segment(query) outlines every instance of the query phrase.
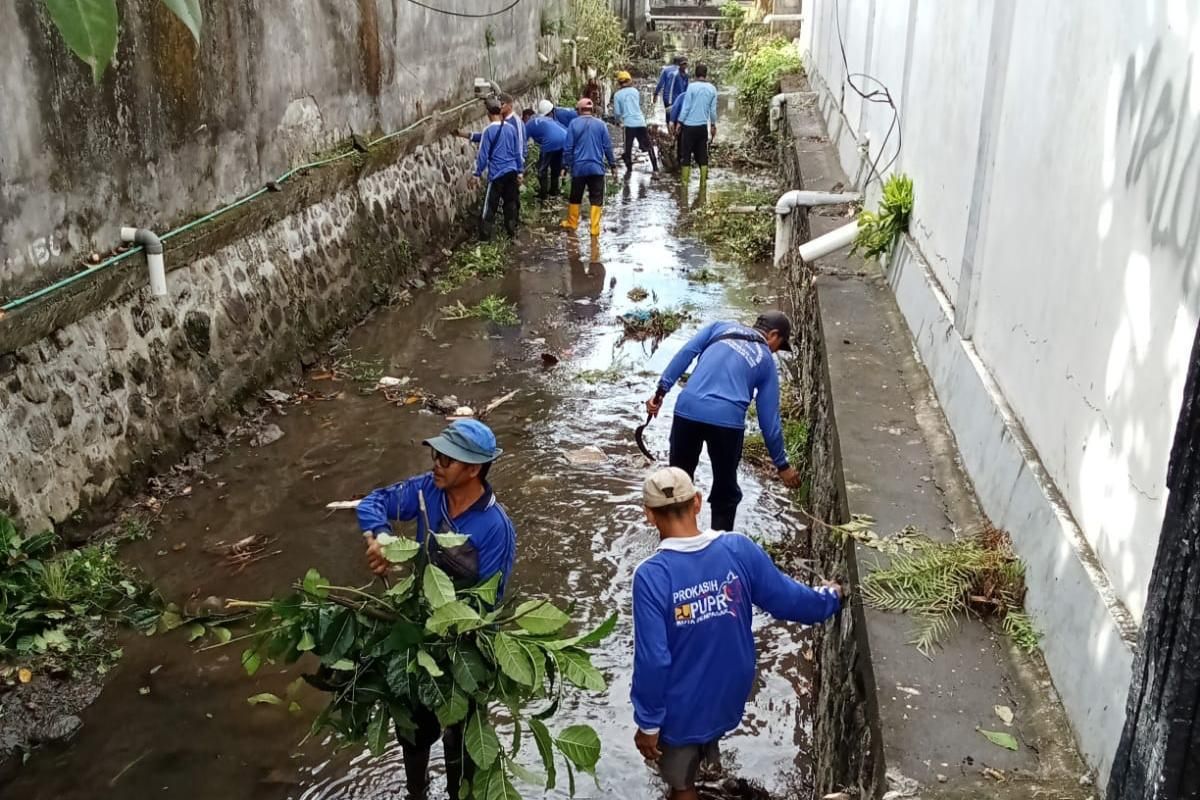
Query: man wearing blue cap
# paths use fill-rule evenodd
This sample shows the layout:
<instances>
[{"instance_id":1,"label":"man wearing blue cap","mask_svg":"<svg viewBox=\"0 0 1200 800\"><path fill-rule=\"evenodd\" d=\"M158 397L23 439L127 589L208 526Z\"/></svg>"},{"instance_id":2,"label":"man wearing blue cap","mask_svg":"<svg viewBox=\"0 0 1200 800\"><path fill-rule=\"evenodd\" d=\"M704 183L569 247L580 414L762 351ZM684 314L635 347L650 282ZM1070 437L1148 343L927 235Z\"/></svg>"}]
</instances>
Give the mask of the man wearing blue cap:
<instances>
[{"instance_id":1,"label":"man wearing blue cap","mask_svg":"<svg viewBox=\"0 0 1200 800\"><path fill-rule=\"evenodd\" d=\"M422 443L430 448L434 465L432 471L374 491L360 501L357 511L361 531L368 534L367 559L369 567L377 574L384 574L390 565L383 555L376 535L390 533L392 521L416 521L416 541L424 543L430 528L433 533L454 533L466 536L468 541L457 547L441 547L434 537L428 544L430 561L447 573L458 587L467 587L500 575L498 598L502 595L515 560L515 528L486 480L492 463L502 453L490 428L478 420L457 420L438 435ZM443 732L435 714L417 715L417 730L411 742L401 739L409 797L425 799L428 789L428 766L432 744L443 737L449 798L458 799L460 783L472 767L462 759L462 725L454 726ZM422 496L428 517L421 514Z\"/></svg>"}]
</instances>

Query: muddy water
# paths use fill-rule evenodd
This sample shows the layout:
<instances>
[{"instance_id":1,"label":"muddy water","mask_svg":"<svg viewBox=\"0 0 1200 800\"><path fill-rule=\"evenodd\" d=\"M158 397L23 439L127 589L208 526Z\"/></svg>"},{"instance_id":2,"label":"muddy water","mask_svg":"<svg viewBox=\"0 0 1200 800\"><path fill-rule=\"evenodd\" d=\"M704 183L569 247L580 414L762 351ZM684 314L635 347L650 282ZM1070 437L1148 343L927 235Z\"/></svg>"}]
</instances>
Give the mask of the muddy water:
<instances>
[{"instance_id":1,"label":"muddy water","mask_svg":"<svg viewBox=\"0 0 1200 800\"><path fill-rule=\"evenodd\" d=\"M505 277L467 287L448 298L422 292L407 306L379 312L349 337L357 358L382 360L387 375L411 378L413 386L476 406L515 389L519 394L489 417L506 453L493 470L493 483L518 528L515 589L574 603L592 623L619 611L621 624L595 660L612 684L606 695L585 697L559 713L556 725L585 721L597 727L605 744L596 785L581 781L579 796L660 797L653 774L636 755L628 696L632 653L629 591L633 570L656 546L640 509L639 488L647 467L632 439L644 401L671 355L704 319L751 318L780 291L769 271L715 263L704 246L679 231L681 208L673 179L652 179L642 164L610 203L599 245L555 231L523 236ZM241 673L237 647L195 652L180 634L125 641L125 658L68 750L38 753L3 794L9 798L302 798L314 800L403 797L403 775L398 747L376 761L346 751L334 755L318 741L298 749L319 696L303 695L304 713L293 716L273 706L249 706L245 699L256 692L282 692L295 675L265 668L252 679ZM363 546L351 512L326 512L325 504L428 469L428 454L418 443L444 426L444 420L417 405L395 406L345 383L342 399L287 407L274 421L286 436L267 447L239 445L197 477L190 495L168 502L154 536L128 551L171 597L262 597L281 591L311 565L340 582L365 582ZM760 679L741 728L726 743L727 762L737 773L782 790L784 775L802 766L807 745L805 631L759 619ZM654 303L661 307L689 304L696 319L658 346L622 341L616 314ZM758 476L744 469L740 528L771 540L800 524ZM443 321L439 306L499 291L520 305L521 325L502 329L481 321ZM205 548L256 533L276 536L275 554L234 574ZM646 435L651 450L665 456L673 398ZM606 462L572 466L563 454L587 445L604 450ZM726 282L701 285L688 282L689 270L715 266ZM620 363L620 377L595 383L580 379L581 371L606 369ZM657 299L637 304L626 295L636 285ZM559 354L558 366L543 368L542 352ZM711 189L735 177L714 170ZM697 479L703 489L711 483L704 463ZM313 390L330 391L329 381L308 381Z\"/></svg>"}]
</instances>

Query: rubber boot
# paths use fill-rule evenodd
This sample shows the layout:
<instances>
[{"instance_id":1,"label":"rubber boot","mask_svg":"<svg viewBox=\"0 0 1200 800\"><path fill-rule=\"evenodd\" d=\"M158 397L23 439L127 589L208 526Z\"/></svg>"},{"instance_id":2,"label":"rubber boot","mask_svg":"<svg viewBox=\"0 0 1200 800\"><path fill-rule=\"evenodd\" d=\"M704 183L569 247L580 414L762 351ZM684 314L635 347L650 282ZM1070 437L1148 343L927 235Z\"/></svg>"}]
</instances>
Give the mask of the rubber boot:
<instances>
[{"instance_id":1,"label":"rubber boot","mask_svg":"<svg viewBox=\"0 0 1200 800\"><path fill-rule=\"evenodd\" d=\"M598 237L600 234L600 224L603 211L603 206L590 206L590 233L592 237Z\"/></svg>"},{"instance_id":2,"label":"rubber boot","mask_svg":"<svg viewBox=\"0 0 1200 800\"><path fill-rule=\"evenodd\" d=\"M708 178L708 166L699 166L699 178L701 186L705 186L707 182Z\"/></svg>"},{"instance_id":3,"label":"rubber boot","mask_svg":"<svg viewBox=\"0 0 1200 800\"><path fill-rule=\"evenodd\" d=\"M691 166L685 166L681 168L681 182L685 188L687 187L690 181L691 171Z\"/></svg>"},{"instance_id":4,"label":"rubber boot","mask_svg":"<svg viewBox=\"0 0 1200 800\"><path fill-rule=\"evenodd\" d=\"M580 213L580 204L572 203L568 205L568 211L566 219L559 224L561 228L573 230L578 228Z\"/></svg>"}]
</instances>

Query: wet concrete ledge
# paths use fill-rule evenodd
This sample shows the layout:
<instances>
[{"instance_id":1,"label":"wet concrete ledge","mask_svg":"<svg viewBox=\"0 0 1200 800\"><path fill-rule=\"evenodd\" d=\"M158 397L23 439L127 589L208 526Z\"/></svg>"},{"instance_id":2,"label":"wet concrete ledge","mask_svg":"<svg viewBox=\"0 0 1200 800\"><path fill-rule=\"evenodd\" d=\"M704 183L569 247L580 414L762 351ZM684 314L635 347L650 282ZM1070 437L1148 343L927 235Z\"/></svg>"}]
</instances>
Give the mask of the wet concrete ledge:
<instances>
[{"instance_id":1,"label":"wet concrete ledge","mask_svg":"<svg viewBox=\"0 0 1200 800\"><path fill-rule=\"evenodd\" d=\"M166 254L168 298L150 297L141 255L0 320L0 504L29 529L42 529L118 493L128 477L170 462L200 437L202 431L229 417L237 402L279 370L297 366L305 349L358 318L409 282L421 280L446 244L461 236L457 220L478 198L467 186L474 165L475 149L451 131L479 124L479 108L472 106L384 144L361 159L350 158L302 177L171 242ZM538 99L528 81L518 99L524 106Z\"/></svg>"},{"instance_id":2,"label":"wet concrete ledge","mask_svg":"<svg viewBox=\"0 0 1200 800\"><path fill-rule=\"evenodd\" d=\"M851 612L823 636L814 731L818 796L842 790L865 798L919 784L919 797L1084 798L1094 795L1071 731L1042 659L1021 654L1001 635L975 620L966 622L930 661L909 644L912 619L863 607L856 597ZM985 524L969 481L960 468L957 449L893 295L879 267L841 253L810 266L789 258L794 307L801 331L793 368L811 425L812 514L833 524L848 521L850 512L873 515L881 537L913 524L935 539L947 540ZM848 184L815 105L815 94L788 104L781 162L790 185L821 191ZM855 577L869 570L881 556L859 545L839 546L817 529L812 535L812 546L825 571ZM826 232L847 221L841 216L812 214L803 222L800 240ZM1015 753L991 744L976 728L1009 731L1021 744ZM1016 715L1011 729L995 716L994 705L1008 705Z\"/></svg>"}]
</instances>

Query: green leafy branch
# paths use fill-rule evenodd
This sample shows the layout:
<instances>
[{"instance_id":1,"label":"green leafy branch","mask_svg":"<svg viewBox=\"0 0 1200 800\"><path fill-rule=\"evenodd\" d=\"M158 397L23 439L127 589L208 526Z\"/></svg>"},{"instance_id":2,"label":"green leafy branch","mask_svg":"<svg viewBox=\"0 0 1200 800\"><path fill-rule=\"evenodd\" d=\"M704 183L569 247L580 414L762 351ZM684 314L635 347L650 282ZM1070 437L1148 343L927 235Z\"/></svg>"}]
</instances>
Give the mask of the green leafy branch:
<instances>
[{"instance_id":1,"label":"green leafy branch","mask_svg":"<svg viewBox=\"0 0 1200 800\"><path fill-rule=\"evenodd\" d=\"M395 731L403 737L416 733L418 719L432 712L442 726L463 725L466 755L475 767L475 776L460 787L460 796L478 798L520 798L514 781L554 789L560 765L566 769L568 789L574 795L576 770L593 775L602 750L599 736L589 725L572 725L552 734L547 724L569 691L605 692L607 683L587 652L614 631L615 614L590 631L568 635L569 614L544 599L498 601L499 573L475 586L456 586L449 575L428 560L428 548L409 539L380 536L384 558L408 572L379 595L356 587L336 586L311 569L288 596L264 602L231 601L231 607L258 609L251 646L241 656L247 673L254 674L264 662L293 663L307 655L317 660L317 670L302 679L330 696L327 704L314 720L311 734L330 729L342 745L365 744L376 757L386 749ZM542 772L537 772L516 760L524 737L533 736ZM511 746L502 745L491 717L494 708L502 708L513 729ZM460 535L444 534L433 537L439 547L455 547L464 541ZM284 699L270 693L255 695L250 702L283 705Z\"/></svg>"},{"instance_id":2,"label":"green leafy branch","mask_svg":"<svg viewBox=\"0 0 1200 800\"><path fill-rule=\"evenodd\" d=\"M93 80L97 85L116 53L119 28L119 20L116 0L43 0L52 21L70 50L92 69ZM203 17L199 0L162 0L163 4L188 28L197 44L200 40Z\"/></svg>"},{"instance_id":3,"label":"green leafy branch","mask_svg":"<svg viewBox=\"0 0 1200 800\"><path fill-rule=\"evenodd\" d=\"M907 231L914 200L913 185L911 178L904 174L892 174L885 183L878 213L863 210L858 216L859 229L851 250L851 254L861 252L866 258L876 259L890 254L897 237Z\"/></svg>"}]
</instances>

